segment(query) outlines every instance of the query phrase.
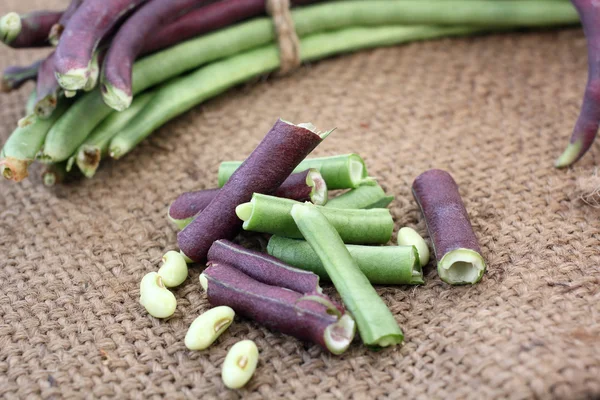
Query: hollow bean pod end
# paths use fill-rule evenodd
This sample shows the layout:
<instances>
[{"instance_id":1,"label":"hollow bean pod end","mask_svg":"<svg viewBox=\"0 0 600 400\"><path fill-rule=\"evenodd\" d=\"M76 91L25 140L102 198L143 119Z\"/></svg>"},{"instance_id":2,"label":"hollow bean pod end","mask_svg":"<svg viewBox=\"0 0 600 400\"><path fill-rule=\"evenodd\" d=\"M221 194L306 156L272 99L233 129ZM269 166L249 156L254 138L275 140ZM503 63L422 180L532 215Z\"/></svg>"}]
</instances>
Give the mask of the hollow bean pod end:
<instances>
[{"instance_id":1,"label":"hollow bean pod end","mask_svg":"<svg viewBox=\"0 0 600 400\"><path fill-rule=\"evenodd\" d=\"M0 20L0 39L4 44L9 44L16 39L21 32L22 28L22 23L20 15L14 12L10 12L2 17Z\"/></svg>"},{"instance_id":2,"label":"hollow bean pod end","mask_svg":"<svg viewBox=\"0 0 600 400\"><path fill-rule=\"evenodd\" d=\"M19 182L23 180L28 177L28 168L32 161L28 160L22 160L9 157L4 159L0 160L0 172L5 179L14 181L15 182Z\"/></svg>"},{"instance_id":3,"label":"hollow bean pod end","mask_svg":"<svg viewBox=\"0 0 600 400\"><path fill-rule=\"evenodd\" d=\"M485 271L486 267L485 261L481 255L475 251L470 249L461 248L446 253L438 263L438 273L441 279L445 282L453 285L470 284L474 284L480 281Z\"/></svg>"}]
</instances>

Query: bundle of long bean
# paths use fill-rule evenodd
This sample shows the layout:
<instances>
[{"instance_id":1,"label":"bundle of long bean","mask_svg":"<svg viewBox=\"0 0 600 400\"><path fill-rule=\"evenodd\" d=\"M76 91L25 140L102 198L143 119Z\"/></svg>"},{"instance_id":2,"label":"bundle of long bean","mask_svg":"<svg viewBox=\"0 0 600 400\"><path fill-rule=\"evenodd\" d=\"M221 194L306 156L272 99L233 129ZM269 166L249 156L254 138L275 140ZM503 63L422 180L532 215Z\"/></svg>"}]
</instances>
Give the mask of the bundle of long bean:
<instances>
[{"instance_id":1,"label":"bundle of long bean","mask_svg":"<svg viewBox=\"0 0 600 400\"><path fill-rule=\"evenodd\" d=\"M211 1L189 0L111 0L101 3L91 0L74 0L65 12L40 12L19 16L11 12L0 21L0 40L14 47L37 47L57 43L57 47L46 60L24 70L37 70L37 103L34 109L38 117L53 122L42 138L42 146L27 152L36 154L36 160L48 163L58 163L71 159L68 169L76 165L89 177L93 175L101 158L107 155L117 158L122 157L157 128L194 106L256 76L276 70L280 65L276 36L271 18L259 16L265 13L265 0L231 0ZM297 0L291 14L300 45L300 61L317 60L336 54L370 48L441 37L476 34L507 29L571 25L578 23L579 17L574 7L566 0L465 0L450 2L439 0L410 0L338 1L314 5L315 0ZM21 160L19 154L11 154L9 149L4 149L0 164L4 176L17 181L26 177L31 159ZM110 116L129 107L134 97L159 85L150 96L145 97L124 117ZM4 87L13 89L22 84L7 73L5 81L16 82ZM65 98L75 95L75 91L88 91L69 105ZM56 106L64 103L68 109L58 118ZM29 72L18 79L32 79L34 74ZM135 62L138 56L155 52ZM96 18L101 11L105 18ZM251 21L239 22L256 16Z\"/></svg>"}]
</instances>

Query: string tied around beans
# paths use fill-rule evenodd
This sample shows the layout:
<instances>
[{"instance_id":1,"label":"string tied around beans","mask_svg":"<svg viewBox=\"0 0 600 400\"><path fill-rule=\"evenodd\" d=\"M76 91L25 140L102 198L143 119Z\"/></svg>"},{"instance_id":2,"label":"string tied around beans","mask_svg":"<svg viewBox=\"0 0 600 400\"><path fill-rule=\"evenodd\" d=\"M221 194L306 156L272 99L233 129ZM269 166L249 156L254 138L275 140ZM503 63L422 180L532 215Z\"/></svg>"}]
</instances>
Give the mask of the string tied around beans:
<instances>
[{"instance_id":1,"label":"string tied around beans","mask_svg":"<svg viewBox=\"0 0 600 400\"><path fill-rule=\"evenodd\" d=\"M282 76L290 73L296 69L301 65L300 45L300 41L296 32L290 8L291 8L290 0L266 0L266 10L273 20L279 50L280 64L278 75Z\"/></svg>"}]
</instances>

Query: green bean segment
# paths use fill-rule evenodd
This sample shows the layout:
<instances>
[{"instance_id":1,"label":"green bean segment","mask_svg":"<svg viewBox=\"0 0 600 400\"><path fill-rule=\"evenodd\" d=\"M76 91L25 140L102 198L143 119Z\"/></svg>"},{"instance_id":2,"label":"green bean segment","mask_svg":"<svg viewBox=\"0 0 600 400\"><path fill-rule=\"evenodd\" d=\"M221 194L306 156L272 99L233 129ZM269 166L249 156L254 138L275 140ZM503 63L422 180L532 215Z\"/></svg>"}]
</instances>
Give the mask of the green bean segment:
<instances>
[{"instance_id":1,"label":"green bean segment","mask_svg":"<svg viewBox=\"0 0 600 400\"><path fill-rule=\"evenodd\" d=\"M342 241L338 233L318 207L308 204L298 204L292 207L291 214L306 240L320 259L327 273L341 297L346 307L355 318L361 338L366 345L373 346L385 347L402 343L404 336L393 315L356 263Z\"/></svg>"},{"instance_id":2,"label":"green bean segment","mask_svg":"<svg viewBox=\"0 0 600 400\"><path fill-rule=\"evenodd\" d=\"M415 246L375 246L345 245L360 269L372 284L383 284L387 285L404 284L424 284L423 275ZM313 272L318 275L322 281L331 281L323 264L308 242L302 240L292 239L274 235L270 238L267 248L269 254L292 266Z\"/></svg>"},{"instance_id":3,"label":"green bean segment","mask_svg":"<svg viewBox=\"0 0 600 400\"><path fill-rule=\"evenodd\" d=\"M350 209L339 209L317 206L338 232L344 242L354 244L384 244L390 240L394 224L389 210L385 209L358 210ZM269 233L291 238L299 238L303 237L290 213L293 206L301 203L291 200L255 193L249 203L245 203L237 207L236 212L239 218L244 221L243 227L245 230Z\"/></svg>"},{"instance_id":4,"label":"green bean segment","mask_svg":"<svg viewBox=\"0 0 600 400\"><path fill-rule=\"evenodd\" d=\"M329 207L344 209L360 209L381 208L385 208L394 200L394 196L388 196L377 182L371 178L367 178L358 187L329 200L326 206Z\"/></svg>"},{"instance_id":5,"label":"green bean segment","mask_svg":"<svg viewBox=\"0 0 600 400\"><path fill-rule=\"evenodd\" d=\"M306 159L299 164L293 172L300 172L312 168L317 169L321 174L327 185L328 189L345 189L358 187L362 181L367 177L367 170L363 159L357 154L348 154L318 158ZM224 185L235 171L243 163L240 161L225 161L220 164L218 174L218 181L220 188Z\"/></svg>"}]
</instances>

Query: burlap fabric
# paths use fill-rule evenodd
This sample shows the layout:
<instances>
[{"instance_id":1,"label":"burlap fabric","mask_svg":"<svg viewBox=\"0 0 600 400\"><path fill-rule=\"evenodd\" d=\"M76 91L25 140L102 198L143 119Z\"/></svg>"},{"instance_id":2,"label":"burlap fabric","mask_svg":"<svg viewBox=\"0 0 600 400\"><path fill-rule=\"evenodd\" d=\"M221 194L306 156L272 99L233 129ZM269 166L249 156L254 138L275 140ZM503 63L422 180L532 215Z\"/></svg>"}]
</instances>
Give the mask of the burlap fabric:
<instances>
[{"instance_id":1,"label":"burlap fabric","mask_svg":"<svg viewBox=\"0 0 600 400\"><path fill-rule=\"evenodd\" d=\"M591 175L600 161L598 146L573 170L557 171L551 164L564 147L576 116L586 77L585 41L579 29L435 41L364 52L308 65L285 78L256 81L207 103L166 125L124 159L104 164L95 178L47 190L36 176L20 184L0 183L0 398L295 398L442 398L586 398L600 395L600 211L581 201L576 178ZM295 122L311 121L321 128L339 128L314 152L317 156L359 151L387 191L397 196L391 207L397 228L410 225L425 235L424 223L410 192L412 179L432 166L449 170L458 182L490 268L481 283L472 287L450 287L439 280L432 265L426 269L426 286L377 288L406 332L405 346L372 353L357 341L344 356L331 356L319 348L239 318L209 351L190 352L182 341L191 320L210 307L198 284L199 269L192 269L188 281L174 292L179 301L175 315L165 322L151 318L138 303L140 278L156 268L164 251L176 248L176 232L166 219L167 206L181 191L215 186L218 162L245 157L279 116ZM228 348L242 338L255 340L262 355L255 376L243 391L227 391L220 380L220 368ZM0 97L0 139L4 141L21 115L28 89ZM0 12L60 6L60 1L4 0ZM0 67L32 61L40 51L16 51L0 48Z\"/></svg>"}]
</instances>

